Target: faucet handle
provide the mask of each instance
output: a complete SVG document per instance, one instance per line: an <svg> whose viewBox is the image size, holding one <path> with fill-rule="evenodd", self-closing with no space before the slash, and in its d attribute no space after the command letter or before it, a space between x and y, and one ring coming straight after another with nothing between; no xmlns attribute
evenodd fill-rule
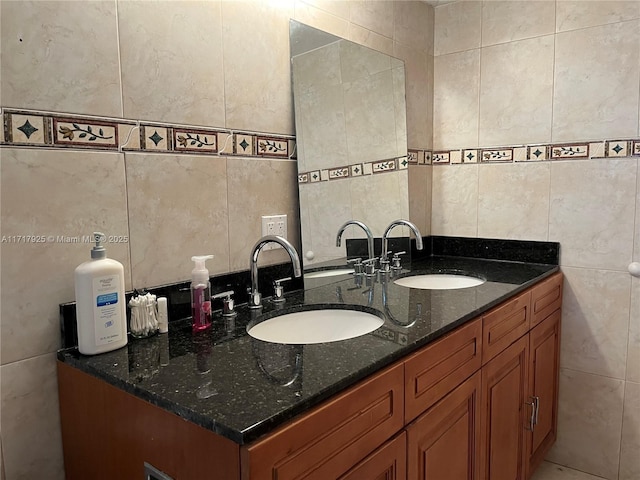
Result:
<svg viewBox="0 0 640 480"><path fill-rule="evenodd" d="M355 275L359 275L363 273L363 265L362 258L357 258L347 260L346 264L353 264L354 270Z"/></svg>
<svg viewBox="0 0 640 480"><path fill-rule="evenodd" d="M235 302L232 296L235 292L232 290L216 294L211 297L213 299L223 298L223 311L222 315L226 317L235 316L237 313L234 308L235 308Z"/></svg>
<svg viewBox="0 0 640 480"><path fill-rule="evenodd" d="M388 257L389 254L392 254L392 252L386 252L386 255L381 256L380 259L380 270L382 273L386 273L390 271L390 261Z"/></svg>
<svg viewBox="0 0 640 480"><path fill-rule="evenodd" d="M274 296L272 301L275 303L280 303L285 301L283 288L280 283L282 282L291 280L291 277L285 277L287 278L278 279L273 281L274 291Z"/></svg>
<svg viewBox="0 0 640 480"><path fill-rule="evenodd" d="M375 274L375 266L377 258L372 258L361 262L365 267L365 275L368 276L374 276Z"/></svg>
<svg viewBox="0 0 640 480"><path fill-rule="evenodd" d="M402 269L400 255L406 254L406 251L402 251L400 252L394 253L392 259L393 264L391 268L395 270L400 270Z"/></svg>
<svg viewBox="0 0 640 480"><path fill-rule="evenodd" d="M251 287L248 287L247 290L248 296L249 294L249 299L248 304L250 309L258 309L262 307L261 300L261 295L257 290L256 288L255 292Z"/></svg>

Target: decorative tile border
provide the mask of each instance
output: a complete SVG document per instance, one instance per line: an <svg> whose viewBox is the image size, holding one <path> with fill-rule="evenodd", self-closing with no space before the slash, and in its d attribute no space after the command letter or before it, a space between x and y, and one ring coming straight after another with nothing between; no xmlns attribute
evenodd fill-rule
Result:
<svg viewBox="0 0 640 480"><path fill-rule="evenodd" d="M354 177L385 173L408 169L410 162L408 157L398 157L398 158L348 165L325 170L304 172L298 173L298 183L301 184L336 180Z"/></svg>
<svg viewBox="0 0 640 480"><path fill-rule="evenodd" d="M51 124L49 119L41 115L32 114L28 112L13 111L3 111L4 137L4 141L17 145L49 145L52 143Z"/></svg>
<svg viewBox="0 0 640 480"><path fill-rule="evenodd" d="M118 127L118 123L93 119L88 120L73 118L53 117L53 144L61 146L70 146L80 148L91 148L115 150L119 149Z"/></svg>
<svg viewBox="0 0 640 480"><path fill-rule="evenodd" d="M503 162L512 162L514 157L514 153L513 148L504 148L500 149L482 149L480 155L480 160L482 163Z"/></svg>
<svg viewBox="0 0 640 480"><path fill-rule="evenodd" d="M505 163L574 160L579 159L618 158L636 156L640 156L640 139L622 139L618 140L607 140L588 142L581 142L554 144L540 144L508 146L496 148L477 148L436 151L432 153L433 159L431 163L435 165L475 163ZM431 153L425 151L425 155Z"/></svg>
<svg viewBox="0 0 640 480"><path fill-rule="evenodd" d="M632 142L628 140L611 140L605 142L605 157L626 157L630 155L631 148L630 147Z"/></svg>
<svg viewBox="0 0 640 480"><path fill-rule="evenodd" d="M527 153L526 158L530 161L544 161L549 159L549 145L534 145L527 147Z"/></svg>
<svg viewBox="0 0 640 480"><path fill-rule="evenodd" d="M167 152L171 151L171 133L169 128L164 126L148 125L142 124L140 127L140 149L147 151L154 151Z"/></svg>
<svg viewBox="0 0 640 480"><path fill-rule="evenodd" d="M13 146L51 148L68 148L119 151L133 151L239 157L296 160L296 143L295 136L252 132L241 132L224 129L152 123L118 118L110 118L16 109L0 107L3 127L0 131L0 146ZM407 156L386 160L348 165L334 169L300 173L298 183L310 183L397 171L412 166L553 161L604 158L640 157L640 139L631 139L608 139L600 141L520 145L491 148L471 148L437 151L418 149L408 149Z"/></svg>
<svg viewBox="0 0 640 480"><path fill-rule="evenodd" d="M341 168L331 169L329 171L329 180L348 177L350 174L350 168L348 167L339 167Z"/></svg>
<svg viewBox="0 0 640 480"><path fill-rule="evenodd" d="M448 164L450 163L450 159L451 151L444 151L440 152L433 152L432 159L432 164L436 165L437 164Z"/></svg>
<svg viewBox="0 0 640 480"><path fill-rule="evenodd" d="M432 152L426 150L414 149L408 149L407 160L409 165L431 165Z"/></svg>
<svg viewBox="0 0 640 480"><path fill-rule="evenodd" d="M477 149L464 149L462 152L461 158L461 162L464 163L478 163L479 159L479 150Z"/></svg>
<svg viewBox="0 0 640 480"><path fill-rule="evenodd" d="M256 150L255 146L256 140L254 136L247 134L237 134L233 136L233 153L237 155L241 155L254 156Z"/></svg>
<svg viewBox="0 0 640 480"><path fill-rule="evenodd" d="M257 151L257 155L270 157L283 158L289 158L289 144L287 138L279 138L267 136L256 136Z"/></svg>
<svg viewBox="0 0 640 480"><path fill-rule="evenodd" d="M91 149L95 150L136 151L181 154L198 154L202 155L275 158L290 160L296 159L296 148L295 137L288 135L270 134L251 132L239 132L223 129L164 124L157 124L118 118L105 118L82 115L74 115L2 108L3 129L0 145L7 146L18 146Z"/></svg>
<svg viewBox="0 0 640 480"><path fill-rule="evenodd" d="M219 147L218 132L214 130L203 130L180 128L174 128L172 133L173 137L174 151L203 152L214 153L218 153ZM224 133L220 132L225 138Z"/></svg>
<svg viewBox="0 0 640 480"><path fill-rule="evenodd" d="M586 143L581 144L576 143L572 144L552 145L551 148L551 160L568 159L572 159L589 158L589 149L590 145Z"/></svg>
<svg viewBox="0 0 640 480"><path fill-rule="evenodd" d="M396 170L397 166L396 158L389 160L372 162L372 169L374 174L378 173L382 173L391 171Z"/></svg>

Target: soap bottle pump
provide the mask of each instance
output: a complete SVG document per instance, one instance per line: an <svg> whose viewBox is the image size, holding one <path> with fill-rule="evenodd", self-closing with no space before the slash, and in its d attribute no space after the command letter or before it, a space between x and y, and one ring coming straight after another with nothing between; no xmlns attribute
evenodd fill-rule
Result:
<svg viewBox="0 0 640 480"><path fill-rule="evenodd" d="M195 266L192 272L191 295L192 317L192 330L196 332L208 329L211 325L211 298L209 276L209 272L205 265L206 260L214 258L213 254L203 256L192 256L191 260L195 262Z"/></svg>

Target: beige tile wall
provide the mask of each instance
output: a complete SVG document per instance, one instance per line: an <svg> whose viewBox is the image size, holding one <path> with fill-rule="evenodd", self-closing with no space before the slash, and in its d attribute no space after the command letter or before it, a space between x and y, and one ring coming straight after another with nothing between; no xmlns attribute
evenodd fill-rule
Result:
<svg viewBox="0 0 640 480"><path fill-rule="evenodd" d="M88 3L81 8L72 2L45 1L39 2L5 1L1 6L2 77L0 81L0 101L3 107L29 108L97 115L122 116L122 103L118 53L118 44L115 1L98 1Z"/></svg>
<svg viewBox="0 0 640 480"><path fill-rule="evenodd" d="M116 117L284 134L294 133L289 61L289 22L292 18L402 58L407 67L408 130L412 148L431 148L433 72L433 8L422 2L370 2L309 0L230 2L161 2L102 0L80 4L70 1L0 1L1 54L0 106ZM186 155L4 148L0 149L2 234L84 235L95 228L132 237L130 244L108 246L109 255L124 263L127 274L127 288L154 285L188 279L192 253L215 253L210 266L213 273L247 269L249 250L259 235L258 216L269 213L288 213L291 239L298 245L297 190L295 162ZM58 303L73 300L73 269L88 256L88 247L76 244L14 245L3 243L1 342L2 466L8 480L28 479L43 475L52 480L65 478L61 453L54 352L59 346ZM428 235L430 187L417 183L411 209ZM283 261L283 251L266 251L260 259L266 263ZM428 182L430 167L419 167Z"/></svg>
<svg viewBox="0 0 640 480"><path fill-rule="evenodd" d="M155 2L125 1L117 3L118 13L117 18L121 65L123 112L126 118L183 123L191 125L225 126L225 91L223 61L222 11L219 2L185 2L176 10L174 2Z"/></svg>
<svg viewBox="0 0 640 480"><path fill-rule="evenodd" d="M638 157L629 158L484 165L433 165L432 234L558 241L561 245L561 265L565 275L565 299L562 326L559 438L548 459L611 480L638 478L640 467L637 454L640 425L636 409L640 367L640 283L628 275L627 266L632 261L640 261L640 181ZM435 7L434 112L434 150L617 138L640 138L640 1L568 1L543 2L463 1Z"/></svg>

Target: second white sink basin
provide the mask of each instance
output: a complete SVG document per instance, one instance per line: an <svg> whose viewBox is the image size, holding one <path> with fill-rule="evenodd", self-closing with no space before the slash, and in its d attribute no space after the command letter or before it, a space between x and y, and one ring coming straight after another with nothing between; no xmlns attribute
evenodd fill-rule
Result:
<svg viewBox="0 0 640 480"><path fill-rule="evenodd" d="M273 317L248 328L249 335L257 339L272 343L291 344L310 344L331 342L354 338L374 331L384 323L383 319L374 314L361 311L344 309L321 309L295 312Z"/></svg>
<svg viewBox="0 0 640 480"><path fill-rule="evenodd" d="M417 275L400 278L394 281L395 284L406 287L420 289L430 289L439 290L446 289L459 289L473 287L483 284L486 280L481 278L463 275L449 274L426 274L424 275Z"/></svg>

